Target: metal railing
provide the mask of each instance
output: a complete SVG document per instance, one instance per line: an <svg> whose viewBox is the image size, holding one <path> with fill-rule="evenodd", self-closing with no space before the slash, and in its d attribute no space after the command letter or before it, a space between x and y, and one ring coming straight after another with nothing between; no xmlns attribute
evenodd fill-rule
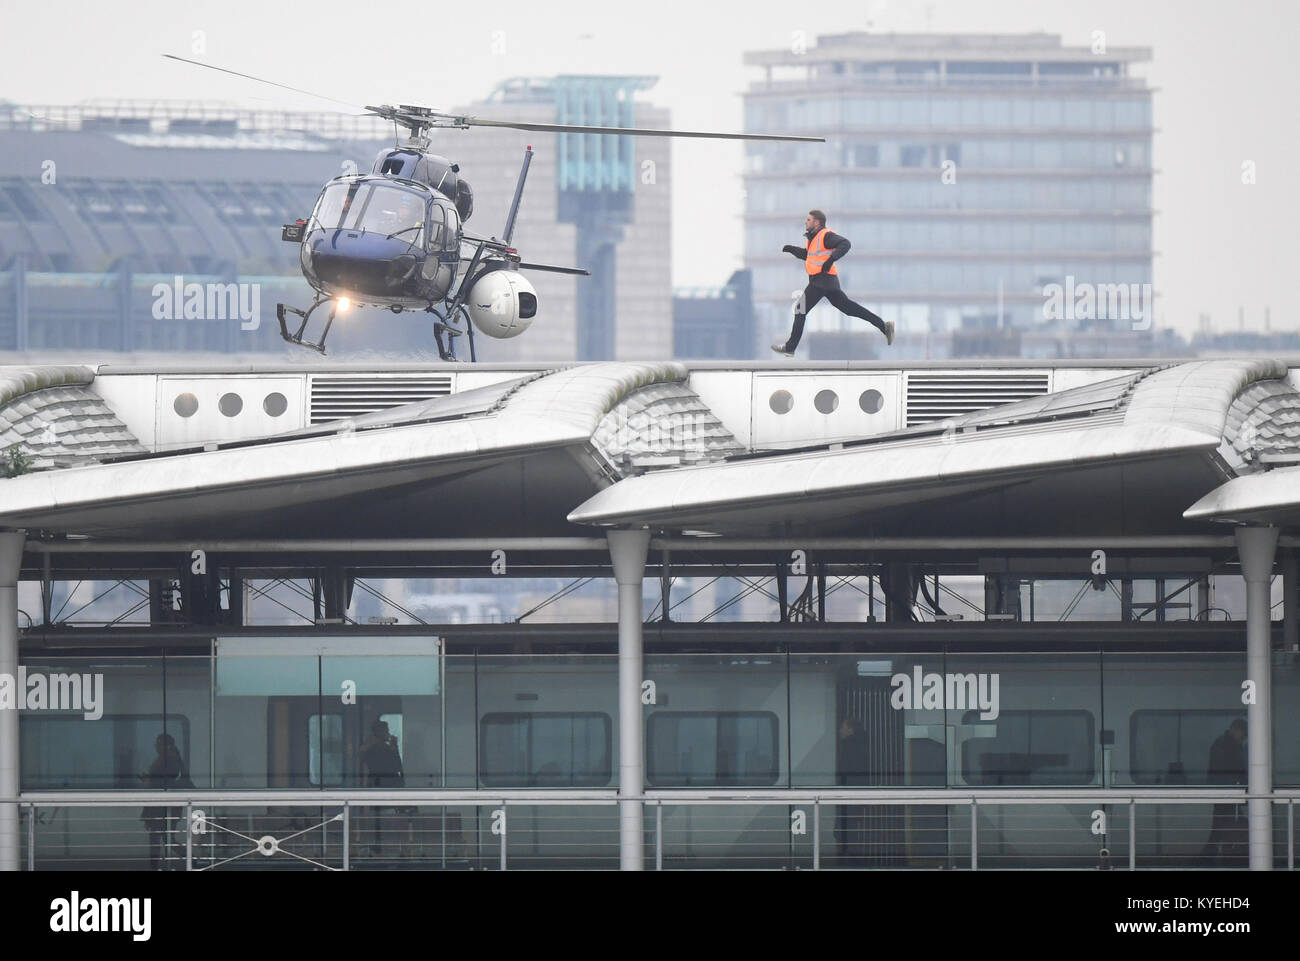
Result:
<svg viewBox="0 0 1300 961"><path fill-rule="evenodd" d="M27 870L116 868L199 871L248 868L505 870L521 868L613 869L619 867L619 804L642 802L645 866L656 869L824 869L1247 868L1246 793L1209 789L1153 791L1053 789L978 790L842 789L834 790L652 790L637 798L622 798L613 791L552 790L296 791L73 792L27 793L19 798L23 863ZM1295 865L1295 806L1300 790L1267 795L1273 810L1273 865L1292 871Z"/></svg>

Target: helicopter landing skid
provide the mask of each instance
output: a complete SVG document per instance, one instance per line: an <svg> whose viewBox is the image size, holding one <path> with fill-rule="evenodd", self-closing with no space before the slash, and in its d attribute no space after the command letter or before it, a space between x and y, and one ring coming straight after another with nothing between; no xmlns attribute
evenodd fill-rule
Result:
<svg viewBox="0 0 1300 961"><path fill-rule="evenodd" d="M318 297L306 311L282 304L277 304L277 314L282 338L289 343L315 350L323 355L326 353L324 345L337 311L337 306L332 307L318 342L303 339L303 334L311 316L319 307L331 299ZM301 322L294 333L290 333L286 316L289 312L301 318Z"/></svg>
<svg viewBox="0 0 1300 961"><path fill-rule="evenodd" d="M463 308L455 308L449 313L450 317L463 316L465 325L463 329L448 321L440 311L431 306L426 310L437 318L434 323L434 336L440 357L443 361L460 362L455 353L455 338L467 334L471 355L471 361L476 360L473 333L469 318Z"/></svg>

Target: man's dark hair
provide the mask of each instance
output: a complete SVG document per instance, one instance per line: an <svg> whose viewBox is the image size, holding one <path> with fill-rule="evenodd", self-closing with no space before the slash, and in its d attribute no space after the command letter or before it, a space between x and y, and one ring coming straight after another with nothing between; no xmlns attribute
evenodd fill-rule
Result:
<svg viewBox="0 0 1300 961"><path fill-rule="evenodd" d="M810 215L819 221L824 228L827 222L826 214L822 211L818 209L813 209L809 211Z"/></svg>

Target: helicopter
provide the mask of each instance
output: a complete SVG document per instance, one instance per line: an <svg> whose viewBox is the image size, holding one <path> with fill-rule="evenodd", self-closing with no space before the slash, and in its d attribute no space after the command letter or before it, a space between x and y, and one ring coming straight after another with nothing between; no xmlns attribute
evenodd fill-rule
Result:
<svg viewBox="0 0 1300 961"><path fill-rule="evenodd" d="M410 105L360 107L291 86L200 61L164 53L167 58L338 103L388 120L407 134L379 152L369 172L339 175L324 185L310 217L282 226L281 240L300 245L300 270L313 291L312 303L304 309L277 303L277 319L283 340L325 354L325 341L337 315L354 307L377 306L395 312L420 309L434 316L434 336L441 360L456 362L455 337L467 337L471 362L477 360L473 331L498 339L517 337L530 327L539 309L536 291L522 270L589 276L588 269L526 262L512 242L518 213L534 150L527 145L501 237L479 236L463 229L473 212L473 190L454 161L430 152L432 130L498 127L541 132L798 142L826 142L820 137L577 125L479 118ZM318 339L309 339L308 326L314 313L328 304L329 312Z"/></svg>

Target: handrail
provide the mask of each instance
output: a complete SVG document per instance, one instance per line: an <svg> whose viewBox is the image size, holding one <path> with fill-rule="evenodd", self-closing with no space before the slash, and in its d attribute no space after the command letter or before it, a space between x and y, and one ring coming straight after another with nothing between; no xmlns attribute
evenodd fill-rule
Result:
<svg viewBox="0 0 1300 961"><path fill-rule="evenodd" d="M25 792L15 797L0 797L0 804L13 803L29 806L93 807L98 806L175 806L201 804L234 807L257 806L319 806L338 805L383 806L521 804L538 805L609 805L626 801L691 805L836 803L901 805L994 804L1173 804L1240 803L1257 798L1288 804L1300 797L1300 789L1280 789L1268 794L1251 794L1243 789L1189 788L1167 789L1080 788L922 789L892 788L719 791L707 789L650 789L639 795L620 795L614 790L522 789L472 790L444 789L396 790L253 790L247 791L193 790L165 791Z"/></svg>

